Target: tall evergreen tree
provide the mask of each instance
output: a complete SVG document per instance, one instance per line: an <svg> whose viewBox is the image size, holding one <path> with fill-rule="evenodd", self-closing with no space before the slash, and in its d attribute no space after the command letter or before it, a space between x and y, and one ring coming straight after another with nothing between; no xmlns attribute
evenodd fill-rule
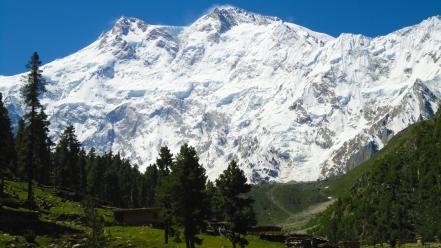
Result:
<svg viewBox="0 0 441 248"><path fill-rule="evenodd" d="M20 118L18 122L18 126L16 135L15 140L15 148L17 155L17 163L16 174L21 178L26 178L27 176L26 170L27 168L27 157L29 146L27 143L29 142L29 136L27 133L29 130L26 128L25 123L23 118Z"/></svg>
<svg viewBox="0 0 441 248"><path fill-rule="evenodd" d="M87 160L87 156L85 151L82 147L80 151L78 154L77 167L79 171L79 193L82 193L80 194L85 195L86 191L87 181L86 168Z"/></svg>
<svg viewBox="0 0 441 248"><path fill-rule="evenodd" d="M158 168L158 176L159 176L155 193L155 198L156 203L161 209L161 216L164 223L164 243L168 245L168 240L171 229L172 219L172 208L171 204L172 200L172 184L169 175L171 167L173 163L173 156L168 147L165 146L160 148L159 156L156 161L156 164Z"/></svg>
<svg viewBox="0 0 441 248"><path fill-rule="evenodd" d="M47 186L50 182L50 176L52 168L51 153L51 148L53 144L49 136L49 121L47 120L47 116L41 108L36 119L36 128L34 148L34 154L36 154L34 162L36 166L35 177L36 181Z"/></svg>
<svg viewBox="0 0 441 248"><path fill-rule="evenodd" d="M81 203L82 207L83 207L86 224L90 229L90 231L87 236L89 236L84 240L86 247L95 248L107 247L108 243L108 237L104 231L104 220L102 216L97 212L96 207L95 198L88 196L87 195Z"/></svg>
<svg viewBox="0 0 441 248"><path fill-rule="evenodd" d="M155 205L155 192L157 187L158 179L158 171L157 167L154 164L147 167L145 173L144 172L143 189L143 195L145 199L144 203L146 207L151 207Z"/></svg>
<svg viewBox="0 0 441 248"><path fill-rule="evenodd" d="M160 148L159 156L156 161L156 165L159 171L159 177L167 176L170 172L170 168L172 164L173 160L173 154L172 154L167 146L164 146Z"/></svg>
<svg viewBox="0 0 441 248"><path fill-rule="evenodd" d="M246 234L248 228L256 223L254 213L252 207L253 200L243 195L251 190L251 185L247 183L247 179L244 174L244 173L238 166L236 161L232 160L229 164L227 169L222 173L216 181L216 186L219 192L220 199L220 209L223 210L225 219L229 225L229 232L227 237L231 241L234 248L235 248L237 243L242 247L249 243L243 236Z"/></svg>
<svg viewBox="0 0 441 248"><path fill-rule="evenodd" d="M184 235L186 246L188 248L194 248L196 243L201 242L196 236L204 226L204 221L206 218L208 213L207 204L208 206L206 191L205 192L206 180L205 170L199 163L199 159L194 148L185 144L184 144L175 158L175 162L172 166L171 172L169 176L170 180L168 183L171 188L171 203L175 224L184 228Z"/></svg>
<svg viewBox="0 0 441 248"><path fill-rule="evenodd" d="M211 219L216 221L223 220L224 220L223 210L221 204L222 198L218 189L212 181L207 181L206 190L207 195L209 199L208 202L209 202L209 206L208 207L210 212L209 213Z"/></svg>
<svg viewBox="0 0 441 248"><path fill-rule="evenodd" d="M144 196L142 188L143 186L143 175L139 170L138 166L135 164L132 168L132 177L133 177L131 181L132 183L132 187L133 203L134 207L141 207L146 206L143 204L144 200Z"/></svg>
<svg viewBox="0 0 441 248"><path fill-rule="evenodd" d="M26 160L26 166L28 186L28 196L27 201L30 206L34 206L33 189L32 187L36 166L35 162L38 161L38 154L36 154L34 147L38 144L37 138L38 134L38 114L40 109L42 112L42 106L39 100L40 95L45 92L45 83L41 73L43 72L39 69L41 62L38 53L34 52L27 66L30 70L27 76L27 81L21 89L22 96L27 107L28 107L28 111L25 116L26 124L29 131L28 153Z"/></svg>
<svg viewBox="0 0 441 248"><path fill-rule="evenodd" d="M98 156L95 154L95 150L93 148L89 151L86 165L87 171L87 193L92 195L96 197L100 197L99 193L104 191L102 190L103 184L103 178L105 171L106 165L103 161L102 157Z"/></svg>
<svg viewBox="0 0 441 248"><path fill-rule="evenodd" d="M0 181L0 194L4 193L3 192L4 186L4 179L8 174L12 174L15 169L15 154L14 143L8 112L3 103L2 95L0 92Z"/></svg>
<svg viewBox="0 0 441 248"><path fill-rule="evenodd" d="M116 205L125 207L129 207L129 197L127 187L123 186L128 184L121 181L123 175L122 166L122 161L117 156L110 163L105 166L105 170L103 180L103 186L102 184L103 189L102 193L101 198L109 201Z"/></svg>
<svg viewBox="0 0 441 248"><path fill-rule="evenodd" d="M54 171L55 185L61 188L65 188L74 190L80 192L81 179L80 170L81 170L78 166L79 155L81 147L80 146L80 142L77 140L74 127L70 124L65 130L61 136L58 144L56 147L54 155Z"/></svg>
<svg viewBox="0 0 441 248"><path fill-rule="evenodd" d="M121 193L122 199L121 198L121 203L125 207L133 207L134 203L134 197L133 193L132 182L133 178L131 165L126 161L121 160L119 153L117 156L113 157L115 163L116 162L120 165L119 168L119 189Z"/></svg>

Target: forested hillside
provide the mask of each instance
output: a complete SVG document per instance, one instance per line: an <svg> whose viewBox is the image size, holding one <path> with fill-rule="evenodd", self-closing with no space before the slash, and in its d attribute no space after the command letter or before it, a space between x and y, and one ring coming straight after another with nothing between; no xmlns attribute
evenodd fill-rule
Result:
<svg viewBox="0 0 441 248"><path fill-rule="evenodd" d="M397 241L401 242L415 240L419 238L428 241L441 237L441 114L439 110L433 119L420 122L404 130L392 139L389 144L374 158L361 165L362 171L350 190L346 192L340 192L340 198L323 213L310 223L313 227L313 232L326 236L332 240L359 240L373 244L387 241L394 245Z"/></svg>

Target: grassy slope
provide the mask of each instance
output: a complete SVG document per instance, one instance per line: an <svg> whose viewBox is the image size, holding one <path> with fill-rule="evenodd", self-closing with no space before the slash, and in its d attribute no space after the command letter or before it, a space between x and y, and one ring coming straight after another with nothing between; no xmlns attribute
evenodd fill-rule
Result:
<svg viewBox="0 0 441 248"><path fill-rule="evenodd" d="M162 241L163 235L163 230L144 227L130 227L115 226L106 228L115 240L108 247L126 247L133 244L136 247L163 247ZM198 237L203 239L201 246L196 247L220 247L231 247L231 243L227 240L218 236L211 236L203 234ZM248 236L247 238L250 243L249 248L254 248L265 247L272 248L285 247L280 243L270 242L258 239L256 236ZM172 242L169 246L164 246L167 247L185 247L184 243L177 243Z"/></svg>
<svg viewBox="0 0 441 248"><path fill-rule="evenodd" d="M35 194L36 202L40 207L38 216L35 221L39 227L47 225L58 230L64 230L58 234L41 232L38 227L32 230L36 235L34 246L41 247L48 247L52 244L57 245L54 247L71 247L85 237L85 233L90 230L80 221L74 219L84 217L83 211L79 203L61 198L41 188L35 187ZM27 217L27 214L34 216L35 212L25 208L22 205L26 199L26 184L21 182L6 181L6 193L11 196L8 204L3 204L2 209L0 221L0 247L10 247L13 245L20 248L26 244L25 234L29 232L29 224L31 220ZM111 211L103 209L98 209L98 212L104 217L107 224L105 231L111 235L110 242L108 247L164 247L162 243L163 230L146 227L132 227L118 226L114 225L113 216ZM218 236L210 236L203 234L199 237L203 239L202 245L196 247L231 247L230 243L225 238ZM284 246L280 243L269 242L261 240L254 236L247 236L251 248L266 247L273 248ZM12 232L6 230L11 227L1 225L8 225L7 218L13 218L9 221L18 223L19 227L14 227ZM184 247L183 243L176 243L172 242L168 247ZM67 216L74 217L73 220L64 218ZM11 201L15 206L11 208ZM47 206L45 209L41 206Z"/></svg>
<svg viewBox="0 0 441 248"><path fill-rule="evenodd" d="M309 208L314 205L328 201L327 197L320 189L320 185L316 183L302 183L298 184L294 183L289 183L285 184L265 184L253 186L252 191L248 194L255 200L254 207L259 225L282 225L288 218Z"/></svg>

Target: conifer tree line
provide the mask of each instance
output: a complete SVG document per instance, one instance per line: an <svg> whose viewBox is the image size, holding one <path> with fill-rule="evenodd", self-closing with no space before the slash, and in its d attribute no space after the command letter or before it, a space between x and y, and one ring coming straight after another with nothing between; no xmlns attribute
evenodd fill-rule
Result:
<svg viewBox="0 0 441 248"><path fill-rule="evenodd" d="M164 243L168 243L169 237L185 242L187 248L192 248L201 241L195 236L206 228L207 223L212 220L223 221L228 224L228 231L226 235L233 245L245 246L248 242L243 238L248 228L256 223L251 200L244 195L251 189L243 172L236 161L231 161L227 168L215 182L208 181L204 167L200 163L195 148L186 144L182 145L178 153L173 155L167 146L161 147L155 164L148 166L143 174L137 166L132 164L118 153L97 154L94 148L87 151L82 147L75 133L75 128L70 124L60 136L57 144L53 143L49 136L49 122L39 99L45 91L45 82L40 69L41 62L38 54L34 52L28 64L30 71L27 76L27 80L22 89L22 96L26 109L26 114L19 120L15 136L13 134L10 121L0 92L0 196L3 191L4 178L20 178L28 182L28 205L36 208L33 196L33 183L55 186L60 189L72 191L81 196L92 196L113 206L122 208L159 207L164 225Z"/></svg>

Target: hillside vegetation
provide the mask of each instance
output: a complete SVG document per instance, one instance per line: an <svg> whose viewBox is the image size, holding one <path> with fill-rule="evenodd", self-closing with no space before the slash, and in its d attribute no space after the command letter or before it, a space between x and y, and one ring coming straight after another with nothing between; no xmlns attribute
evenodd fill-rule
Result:
<svg viewBox="0 0 441 248"><path fill-rule="evenodd" d="M255 201L253 206L259 225L280 225L286 221L289 217L306 209L312 205L328 201L327 196L321 191L320 186L316 183L289 183L285 184L276 183L272 184L268 184L254 185L250 193L251 198Z"/></svg>
<svg viewBox="0 0 441 248"><path fill-rule="evenodd" d="M384 149L372 159L362 164L359 168L336 180L329 182L329 190L339 196L338 200L323 213L310 223L314 233L326 236L332 240L340 240L345 239L360 240L372 244L384 242L389 242L393 245L398 241L402 242L421 238L426 241L433 241L441 236L441 114L439 111L433 119L420 122L407 128L395 136Z"/></svg>
<svg viewBox="0 0 441 248"><path fill-rule="evenodd" d="M338 198L348 193L353 185L361 175L362 175L372 166L372 160L368 160L345 174L324 180L309 182L278 183L253 185L251 192L249 194L255 201L253 205L257 220L259 225L273 225L282 226L288 232L304 232L307 228L306 223L313 217L322 212L332 203ZM390 148L386 147L378 153L378 157Z"/></svg>
<svg viewBox="0 0 441 248"><path fill-rule="evenodd" d="M47 189L36 187L34 192L36 202L39 207L38 211L28 209L25 204L27 196L25 183L6 180L5 185L5 195L0 198L0 247L70 247L77 245L76 247L84 247L85 240L89 237L91 230L86 226L84 211L80 203L61 197ZM139 227L119 226L114 222L112 210L97 208L98 214L104 218L105 227L104 231L107 237L107 247L185 247L184 242L177 243L172 240L168 246L163 246L163 230L149 227ZM196 247L231 247L230 241L222 236L212 236L205 234L201 234L202 244ZM284 246L280 243L270 242L258 239L255 235L246 237L250 243L248 247L254 248L263 247L273 248Z"/></svg>

